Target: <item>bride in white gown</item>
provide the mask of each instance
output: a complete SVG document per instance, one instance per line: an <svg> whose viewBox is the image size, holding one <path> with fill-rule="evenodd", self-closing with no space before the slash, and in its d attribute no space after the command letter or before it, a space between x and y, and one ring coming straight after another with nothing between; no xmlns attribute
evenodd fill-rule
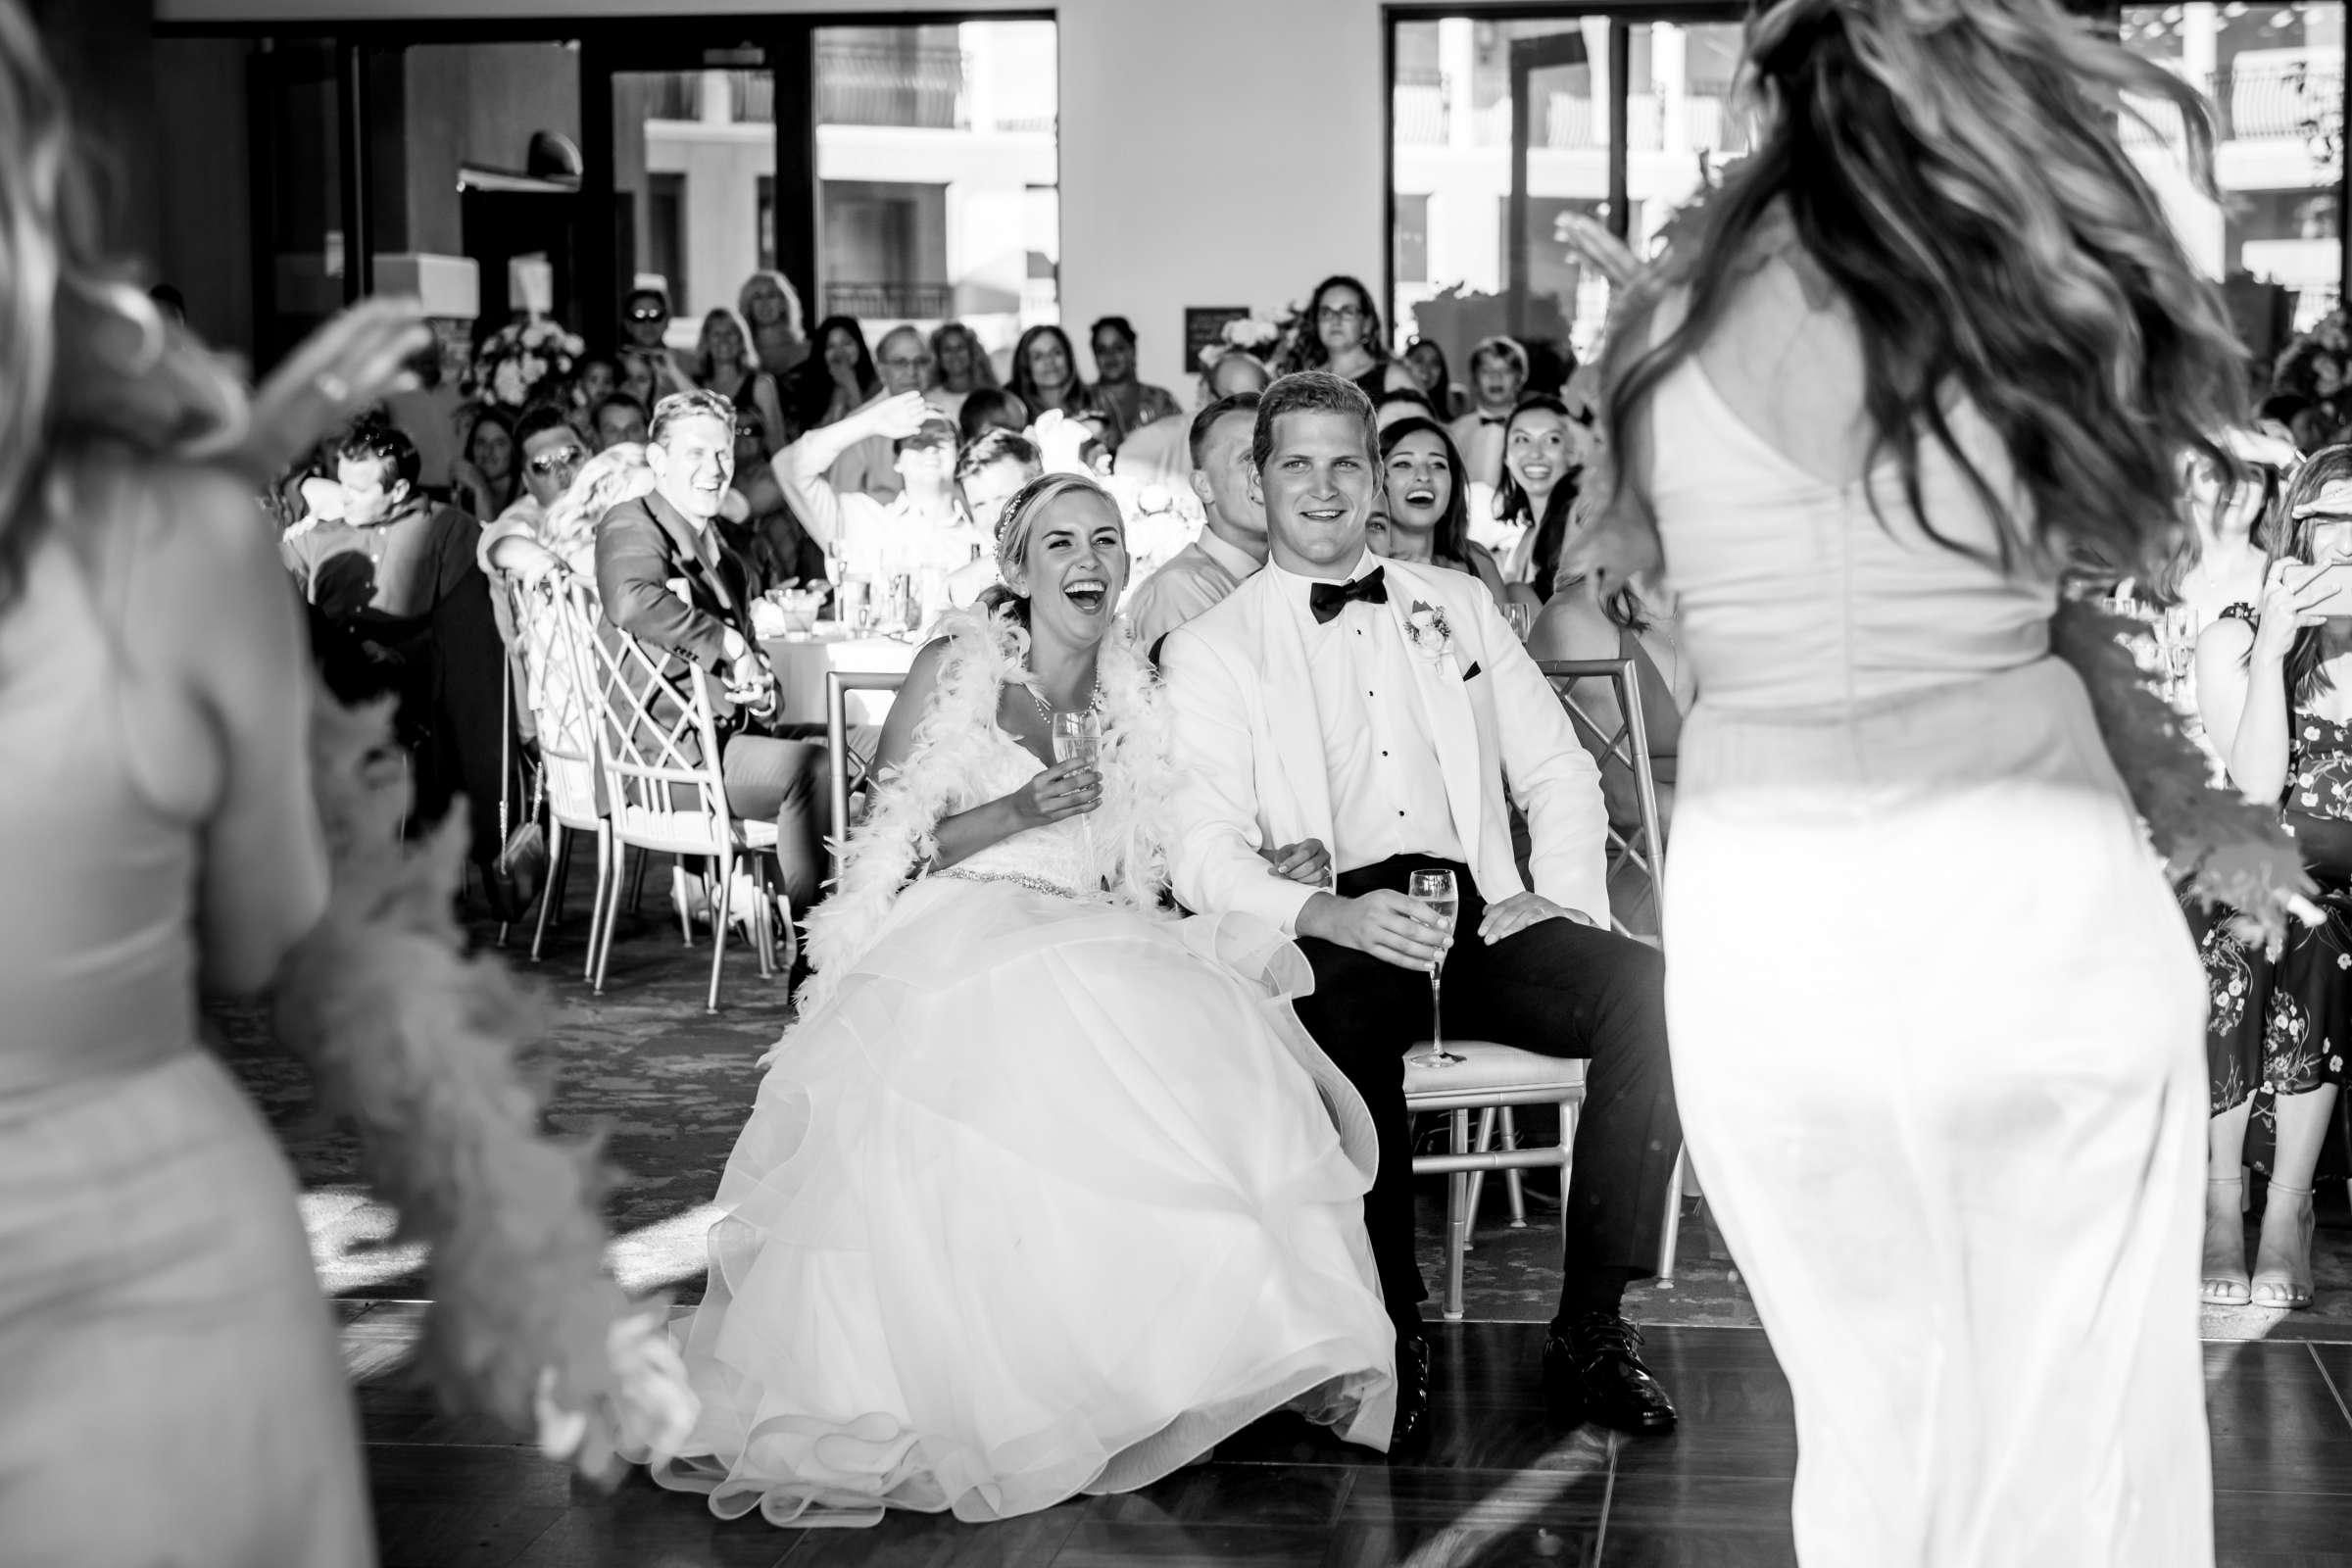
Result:
<svg viewBox="0 0 2352 1568"><path fill-rule="evenodd" d="M682 1334L702 1416L683 1452L653 1467L662 1486L705 1493L722 1518L759 1508L774 1524L872 1525L889 1506L998 1520L1157 1480L1263 1414L1289 1405L1352 1442L1385 1449L1394 1412L1393 1342L1360 1216L1376 1144L1360 1100L1295 1020L1288 999L1310 984L1304 959L1275 930L1240 920L1179 919L1159 912L1161 793L1169 782L1159 703L1147 668L1110 629L1127 564L1117 508L1090 479L1054 474L1016 495L1000 529L999 561L1015 599L950 619L917 659L881 740L876 808L853 838L841 890L810 918L811 979L721 1181L706 1299ZM1052 715L1094 710L1102 725L1099 768L1053 762Z"/></svg>

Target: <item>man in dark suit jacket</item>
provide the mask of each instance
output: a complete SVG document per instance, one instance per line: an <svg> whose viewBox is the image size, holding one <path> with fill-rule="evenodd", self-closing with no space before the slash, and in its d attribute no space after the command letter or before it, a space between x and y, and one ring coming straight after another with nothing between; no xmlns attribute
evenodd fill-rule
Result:
<svg viewBox="0 0 2352 1568"><path fill-rule="evenodd" d="M718 678L723 775L729 808L741 816L775 819L784 888L796 911L814 902L821 880L824 748L759 732L751 726L779 719L778 687L752 629L749 606L763 585L719 536L715 523L732 479L734 437L733 406L722 395L697 390L664 398L654 413L646 451L657 489L607 514L597 528L597 578L605 619L649 647L669 653L663 674L675 682L695 666ZM655 721L667 725L676 717L675 704L663 695L651 705Z"/></svg>

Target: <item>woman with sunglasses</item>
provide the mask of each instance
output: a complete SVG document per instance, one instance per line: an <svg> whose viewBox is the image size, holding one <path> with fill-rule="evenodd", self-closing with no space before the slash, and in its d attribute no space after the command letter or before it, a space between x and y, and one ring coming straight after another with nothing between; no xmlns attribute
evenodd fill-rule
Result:
<svg viewBox="0 0 2352 1568"><path fill-rule="evenodd" d="M628 296L623 308L619 351L623 382L633 390L641 383L645 391L640 399L649 409L663 396L694 389L696 383L664 340L672 318L669 301L661 290L639 287Z"/></svg>

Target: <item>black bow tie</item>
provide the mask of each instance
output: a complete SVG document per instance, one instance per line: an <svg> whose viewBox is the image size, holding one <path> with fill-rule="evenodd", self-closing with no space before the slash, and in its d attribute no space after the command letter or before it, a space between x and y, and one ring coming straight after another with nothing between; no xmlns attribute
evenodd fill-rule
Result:
<svg viewBox="0 0 2352 1568"><path fill-rule="evenodd" d="M1326 624L1336 617L1348 602L1355 601L1378 605L1388 604L1389 596L1385 581L1385 568L1376 566L1364 576L1344 584L1317 582L1310 586L1309 607L1318 624Z"/></svg>
<svg viewBox="0 0 2352 1568"><path fill-rule="evenodd" d="M1495 416L1481 414L1480 418L1481 427L1508 425L1509 416Z"/></svg>

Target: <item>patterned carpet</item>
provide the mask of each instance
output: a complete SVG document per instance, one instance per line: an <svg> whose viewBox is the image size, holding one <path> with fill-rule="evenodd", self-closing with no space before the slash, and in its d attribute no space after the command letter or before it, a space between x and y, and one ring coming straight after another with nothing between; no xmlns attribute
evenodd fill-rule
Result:
<svg viewBox="0 0 2352 1568"><path fill-rule="evenodd" d="M605 996L592 997L580 976L584 920L576 917L551 936L544 964L522 964L550 993L555 1023L538 1058L555 1076L549 1121L568 1133L602 1129L621 1177L607 1203L614 1271L632 1291L667 1290L684 1301L699 1298L711 1196L759 1084L758 1060L782 1028L782 983L761 981L750 952L730 949L719 1013L703 1009L710 955L707 936L686 950L660 895L649 892L643 919L623 914ZM258 1013L217 1009L211 1016L220 1048L284 1140L302 1178L306 1218L322 1283L331 1294L351 1298L415 1298L428 1293L417 1249L389 1246L393 1215L359 1183L355 1140L318 1119L305 1069L279 1053ZM1543 1178L1530 1174L1529 1225L1509 1230L1502 1185L1491 1179L1465 1273L1467 1315L1474 1319L1540 1322L1551 1316L1558 1278L1556 1204L1542 1197ZM1687 1326L1752 1326L1757 1318L1701 1200L1688 1201L1674 1285L1637 1285L1627 1308L1637 1321ZM2278 1338L2352 1341L2352 1239L2339 1189L2326 1193L2318 1260L2320 1299L2308 1312L2207 1309L2204 1333L2219 1341ZM1424 1270L1434 1293L1443 1277L1443 1182L1433 1177L1420 1195ZM1531 1142L1550 1130L1530 1125Z"/></svg>

